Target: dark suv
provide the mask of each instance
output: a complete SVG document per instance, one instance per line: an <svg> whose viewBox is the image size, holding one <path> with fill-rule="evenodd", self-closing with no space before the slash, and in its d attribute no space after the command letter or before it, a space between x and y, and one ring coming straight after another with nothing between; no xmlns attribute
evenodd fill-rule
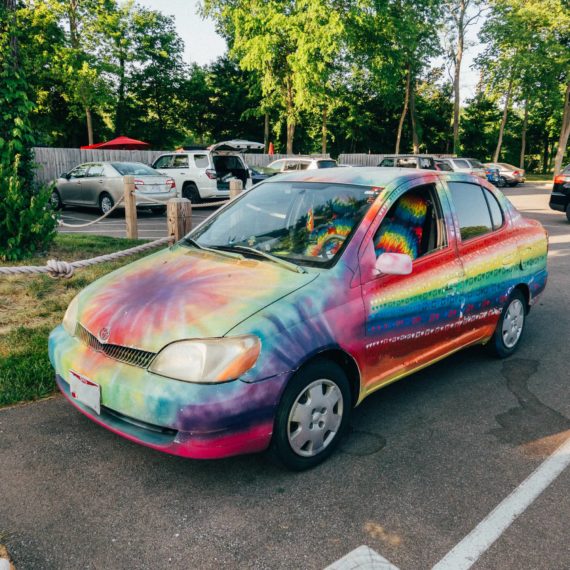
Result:
<svg viewBox="0 0 570 570"><path fill-rule="evenodd" d="M377 166L382 167L414 168L432 170L437 170L433 156L425 155L386 155Z"/></svg>
<svg viewBox="0 0 570 570"><path fill-rule="evenodd" d="M568 220L570 223L570 163L562 171L562 172L554 178L553 190L551 196L549 204L551 209L563 212L565 212Z"/></svg>

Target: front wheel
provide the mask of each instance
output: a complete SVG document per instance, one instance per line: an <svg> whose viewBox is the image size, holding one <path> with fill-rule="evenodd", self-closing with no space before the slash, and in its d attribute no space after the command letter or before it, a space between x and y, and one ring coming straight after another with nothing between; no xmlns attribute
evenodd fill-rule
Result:
<svg viewBox="0 0 570 570"><path fill-rule="evenodd" d="M489 343L489 347L494 354L500 358L506 358L515 352L518 348L523 333L526 320L526 301L522 293L519 289L514 289L504 307L496 327L494 334Z"/></svg>
<svg viewBox="0 0 570 570"><path fill-rule="evenodd" d="M506 186L507 184L506 180L504 177L500 176L498 181L497 182L497 187L502 188Z"/></svg>
<svg viewBox="0 0 570 570"><path fill-rule="evenodd" d="M269 450L272 457L286 467L292 470L300 471L314 467L330 456L338 445L348 426L352 404L349 383L345 373L336 363L326 360L316 360L300 370L291 380L285 391L277 411L273 436Z"/></svg>
<svg viewBox="0 0 570 570"><path fill-rule="evenodd" d="M51 205L54 210L59 210L63 209L63 204L59 193L57 190L53 190L50 197L50 201Z"/></svg>

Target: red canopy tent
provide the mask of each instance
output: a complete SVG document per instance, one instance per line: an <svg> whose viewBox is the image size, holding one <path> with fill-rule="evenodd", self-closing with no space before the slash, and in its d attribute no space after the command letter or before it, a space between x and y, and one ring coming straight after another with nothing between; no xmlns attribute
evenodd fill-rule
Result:
<svg viewBox="0 0 570 570"><path fill-rule="evenodd" d="M127 137L123 136L119 136L113 140L101 143L97 143L92 145L80 146L82 150L102 149L119 150L139 150L148 149L150 145L148 143Z"/></svg>

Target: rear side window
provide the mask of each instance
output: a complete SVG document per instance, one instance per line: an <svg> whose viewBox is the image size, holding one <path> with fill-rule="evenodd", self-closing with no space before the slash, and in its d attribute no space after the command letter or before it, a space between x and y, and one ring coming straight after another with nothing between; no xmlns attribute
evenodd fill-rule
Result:
<svg viewBox="0 0 570 570"><path fill-rule="evenodd" d="M333 168L337 166L337 165L336 161L331 159L332 160L321 160L317 162L317 166L319 169L326 168Z"/></svg>
<svg viewBox="0 0 570 570"><path fill-rule="evenodd" d="M444 161L442 161L436 163L440 170L443 171L453 171L453 169L449 163Z"/></svg>
<svg viewBox="0 0 570 570"><path fill-rule="evenodd" d="M205 154L202 154L198 155L194 155L194 162L196 167L199 168L207 168L209 167L209 163L208 156Z"/></svg>
<svg viewBox="0 0 570 570"><path fill-rule="evenodd" d="M104 168L102 164L93 164L89 169L87 176L90 177L99 177L103 176Z"/></svg>
<svg viewBox="0 0 570 570"><path fill-rule="evenodd" d="M456 159L455 158L454 163L458 168L466 168L466 169L470 168L470 167L469 163L466 160Z"/></svg>
<svg viewBox="0 0 570 570"><path fill-rule="evenodd" d="M487 201L493 225L493 229L499 229L503 224L503 219L504 221L502 210L497 200L493 194L489 191L487 189L483 189L484 194Z"/></svg>
<svg viewBox="0 0 570 570"><path fill-rule="evenodd" d="M464 241L484 234L493 231L493 224L487 201L480 186L474 184L459 182L448 182L456 214L459 222L461 239Z"/></svg>
<svg viewBox="0 0 570 570"><path fill-rule="evenodd" d="M417 168L417 159L412 157L408 157L410 158L401 158L397 159L397 167L404 168Z"/></svg>
<svg viewBox="0 0 570 570"><path fill-rule="evenodd" d="M175 168L188 168L189 164L187 155L175 155L173 158L172 167Z"/></svg>

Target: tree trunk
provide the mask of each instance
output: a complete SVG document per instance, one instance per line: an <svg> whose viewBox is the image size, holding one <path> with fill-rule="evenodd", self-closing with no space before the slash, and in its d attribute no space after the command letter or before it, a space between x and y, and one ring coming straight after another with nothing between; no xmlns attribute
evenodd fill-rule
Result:
<svg viewBox="0 0 570 570"><path fill-rule="evenodd" d="M287 118L287 133L286 150L287 154L293 154L293 145L296 122L295 118L294 109L294 100L293 93L292 82L289 78L286 82L286 96Z"/></svg>
<svg viewBox="0 0 570 570"><path fill-rule="evenodd" d="M399 154L400 150L401 135L402 135L404 121L408 108L408 104L409 100L411 75L409 63L407 69L406 83L404 105L400 118L398 127L396 145L395 150L395 154Z"/></svg>
<svg viewBox="0 0 570 570"><path fill-rule="evenodd" d="M119 62L119 75L118 98L115 119L115 135L118 136L125 134L125 59L121 55Z"/></svg>
<svg viewBox="0 0 570 570"><path fill-rule="evenodd" d="M556 156L554 163L554 175L556 176L562 169L562 165L565 154L570 133L570 81L567 83L564 102L564 108L561 129Z"/></svg>
<svg viewBox="0 0 570 570"><path fill-rule="evenodd" d="M509 82L507 91L505 99L503 114L500 126L498 141L496 149L493 158L493 162L498 162L503 139L504 129L506 124L510 102L511 95L513 83L513 75L510 76Z"/></svg>
<svg viewBox="0 0 570 570"><path fill-rule="evenodd" d="M458 31L458 42L457 51L455 55L455 64L453 86L454 99L453 114L453 154L457 154L459 151L459 125L460 103L460 76L462 61L464 46L464 31L462 28L463 14L461 17L461 27Z"/></svg>
<svg viewBox="0 0 570 570"><path fill-rule="evenodd" d="M327 137L328 133L327 128L327 111L326 106L323 110L322 117L322 132L321 151L324 156L327 152Z"/></svg>
<svg viewBox="0 0 570 570"><path fill-rule="evenodd" d="M543 146L543 161L542 174L546 174L548 170L549 156L549 140L548 133L545 129L544 133Z"/></svg>
<svg viewBox="0 0 570 570"><path fill-rule="evenodd" d="M269 119L269 114L266 110L264 118L264 153L267 154L269 150L269 132L270 128Z"/></svg>
<svg viewBox="0 0 570 570"><path fill-rule="evenodd" d="M526 138L528 123L528 97L526 97L524 105L524 116L522 129L521 142L521 151L519 165L520 169L525 169Z"/></svg>
<svg viewBox="0 0 570 570"><path fill-rule="evenodd" d="M88 144L93 146L94 142L93 134L92 119L91 110L87 107L85 109L87 122Z"/></svg>
<svg viewBox="0 0 570 570"><path fill-rule="evenodd" d="M411 120L412 132L413 154L419 154L419 142L417 130L417 121L415 101L415 80L411 86L410 93L410 114Z"/></svg>

